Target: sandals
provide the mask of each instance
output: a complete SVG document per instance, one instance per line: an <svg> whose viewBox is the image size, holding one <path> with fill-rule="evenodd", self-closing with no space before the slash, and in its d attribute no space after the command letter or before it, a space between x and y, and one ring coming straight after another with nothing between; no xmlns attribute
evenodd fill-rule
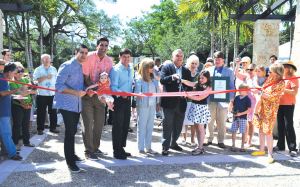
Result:
<svg viewBox="0 0 300 187"><path fill-rule="evenodd" d="M233 148L229 149L232 151L230 152L236 152L236 148L231 147Z"/></svg>
<svg viewBox="0 0 300 187"><path fill-rule="evenodd" d="M194 149L196 150L192 152L193 157L194 156L199 155L204 153L204 148L200 149L201 148L196 148L198 149Z"/></svg>
<svg viewBox="0 0 300 187"><path fill-rule="evenodd" d="M244 149L240 149L240 152L246 152L246 150Z"/></svg>

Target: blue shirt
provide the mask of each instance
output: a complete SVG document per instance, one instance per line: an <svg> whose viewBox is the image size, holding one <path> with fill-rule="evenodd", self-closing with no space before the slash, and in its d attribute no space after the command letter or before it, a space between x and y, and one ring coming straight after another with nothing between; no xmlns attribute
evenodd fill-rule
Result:
<svg viewBox="0 0 300 187"><path fill-rule="evenodd" d="M39 78L46 76L49 74L51 74L54 76L50 79L46 79L41 82L38 83L38 86L51 89L55 89L55 84L57 73L57 71L55 67L51 66L49 66L48 70L43 64L34 70L33 79L36 80ZM38 93L38 95L47 96L51 96L55 95L55 92L42 89L37 89Z"/></svg>
<svg viewBox="0 0 300 187"><path fill-rule="evenodd" d="M239 95L235 97L233 104L233 111L237 111L237 109L239 113L240 113L247 111L250 107L251 109L251 101L249 97L247 96L245 96L245 97L241 99L241 95ZM245 115L239 116L239 118L247 119L247 114L243 114Z"/></svg>
<svg viewBox="0 0 300 187"><path fill-rule="evenodd" d="M113 67L111 71L109 76L111 81L111 90L115 92L123 92L123 91L127 92L132 93L133 75L133 71L132 67L128 64L128 69L119 62L118 64Z"/></svg>
<svg viewBox="0 0 300 187"><path fill-rule="evenodd" d="M215 67L214 73L214 77L221 77L222 76L222 72L224 64L222 67L218 69Z"/></svg>
<svg viewBox="0 0 300 187"><path fill-rule="evenodd" d="M11 97L10 95L3 97L0 94L0 117L10 117L11 115ZM0 81L0 91L3 91L10 90L10 88L7 81L1 80ZM4 78L3 74L0 73L0 78Z"/></svg>
<svg viewBox="0 0 300 187"><path fill-rule="evenodd" d="M74 58L70 59L72 60L66 62L61 65L58 71L55 87L59 92L56 92L54 98L53 104L53 108L57 108L69 111L74 112L80 113L82 109L81 101L81 97L76 96L78 95L70 94L64 94L60 92L62 92L67 88L69 88L75 90L83 90L84 81L84 77L82 71L82 65L79 65L78 61Z"/></svg>

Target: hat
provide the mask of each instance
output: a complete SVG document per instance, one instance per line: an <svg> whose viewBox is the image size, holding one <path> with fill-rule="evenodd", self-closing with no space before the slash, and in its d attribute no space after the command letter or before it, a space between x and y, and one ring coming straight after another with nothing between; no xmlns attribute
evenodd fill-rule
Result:
<svg viewBox="0 0 300 187"><path fill-rule="evenodd" d="M251 59L248 57L243 57L241 61L242 62L246 62L250 64L251 63Z"/></svg>
<svg viewBox="0 0 300 187"><path fill-rule="evenodd" d="M196 55L196 53L192 51L190 54L191 55Z"/></svg>
<svg viewBox="0 0 300 187"><path fill-rule="evenodd" d="M206 61L207 62L214 62L214 59L210 57L208 57Z"/></svg>
<svg viewBox="0 0 300 187"><path fill-rule="evenodd" d="M296 72L297 70L297 68L291 60L284 60L282 63L282 65L286 65L291 66Z"/></svg>

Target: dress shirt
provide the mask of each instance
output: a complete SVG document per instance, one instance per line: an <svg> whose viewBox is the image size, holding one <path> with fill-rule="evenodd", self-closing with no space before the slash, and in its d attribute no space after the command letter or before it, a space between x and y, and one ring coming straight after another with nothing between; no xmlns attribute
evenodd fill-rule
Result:
<svg viewBox="0 0 300 187"><path fill-rule="evenodd" d="M222 67L218 69L215 67L214 73L214 77L221 77L222 76L222 72L224 64Z"/></svg>
<svg viewBox="0 0 300 187"><path fill-rule="evenodd" d="M109 76L111 70L113 66L113 61L106 55L104 56L102 60L100 60L99 56L98 56L96 51L94 52L89 53L86 61L81 64L83 65L82 70L84 75L90 76L90 81L91 79L92 84L96 84L99 80L99 74L105 71Z"/></svg>
<svg viewBox="0 0 300 187"><path fill-rule="evenodd" d="M110 73L111 86L111 90L115 92L123 92L123 91L127 92L132 93L133 74L133 70L131 66L128 63L128 69L119 62L118 64L113 67Z"/></svg>
<svg viewBox="0 0 300 187"><path fill-rule="evenodd" d="M33 79L36 80L39 78L43 77L49 74L51 74L54 76L50 79L46 79L41 82L38 83L38 86L51 89L55 89L55 84L57 73L57 72L56 68L50 65L48 69L42 64L42 65L35 69L33 76ZM55 94L55 92L42 89L37 89L38 93L38 95L45 96L54 96Z"/></svg>
<svg viewBox="0 0 300 187"><path fill-rule="evenodd" d="M62 92L67 88L69 88L75 90L83 90L84 79L82 71L82 65L79 65L78 61L74 58L71 59L71 60L64 63L60 66L57 77L55 85L55 88L59 91L55 93L55 95L53 103L53 108L63 109L68 111L80 113L82 109L81 100L81 98L76 95L72 94L65 94L60 92Z"/></svg>

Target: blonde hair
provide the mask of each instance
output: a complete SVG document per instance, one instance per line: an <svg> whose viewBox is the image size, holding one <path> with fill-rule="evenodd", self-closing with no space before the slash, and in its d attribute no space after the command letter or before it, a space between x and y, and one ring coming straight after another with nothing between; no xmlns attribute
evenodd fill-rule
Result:
<svg viewBox="0 0 300 187"><path fill-rule="evenodd" d="M191 56L187 59L186 67L189 69L191 68L191 63L194 61L198 62L197 63L197 68L199 64L199 58L195 55L193 55Z"/></svg>
<svg viewBox="0 0 300 187"><path fill-rule="evenodd" d="M153 65L155 64L153 60L149 58L146 58L142 60L139 67L139 71L138 73L141 77L143 81L148 82L150 81L148 77L149 70L151 65L155 66ZM150 73L150 79L154 79L154 77L153 73Z"/></svg>
<svg viewBox="0 0 300 187"><path fill-rule="evenodd" d="M281 64L275 64L275 63L271 65L270 68L271 72L277 75L277 79L280 80L283 78L284 72L284 66Z"/></svg>
<svg viewBox="0 0 300 187"><path fill-rule="evenodd" d="M265 68L263 65L257 65L255 68L255 72L259 69L264 72L265 72L264 77L266 73Z"/></svg>
<svg viewBox="0 0 300 187"><path fill-rule="evenodd" d="M241 90L244 89L249 89L249 85L248 85L244 83L243 83L237 88Z"/></svg>
<svg viewBox="0 0 300 187"><path fill-rule="evenodd" d="M17 65L18 69L23 68L21 69L25 69L23 65L19 62L13 62Z"/></svg>
<svg viewBox="0 0 300 187"><path fill-rule="evenodd" d="M171 64L174 63L170 60L167 60L162 64L165 65Z"/></svg>
<svg viewBox="0 0 300 187"><path fill-rule="evenodd" d="M210 62L206 62L204 66L203 65L203 69L206 69L208 67L212 67L213 65L214 64Z"/></svg>

